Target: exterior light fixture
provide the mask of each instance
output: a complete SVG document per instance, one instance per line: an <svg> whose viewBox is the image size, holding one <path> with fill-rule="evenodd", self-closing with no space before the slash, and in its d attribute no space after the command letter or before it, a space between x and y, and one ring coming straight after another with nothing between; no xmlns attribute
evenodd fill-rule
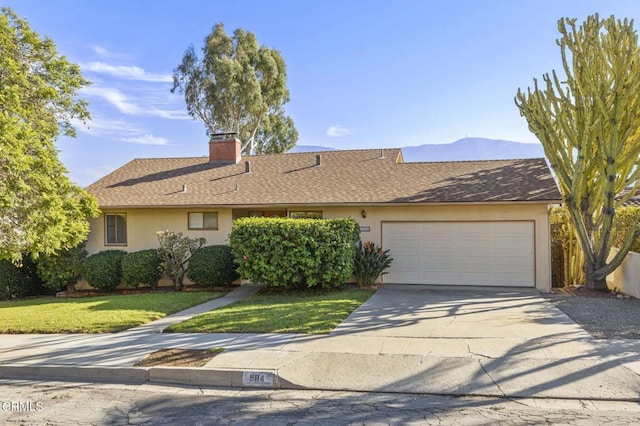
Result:
<svg viewBox="0 0 640 426"><path fill-rule="evenodd" d="M361 216L362 218L366 218L367 216L367 214L365 210L363 209L361 212Z"/></svg>

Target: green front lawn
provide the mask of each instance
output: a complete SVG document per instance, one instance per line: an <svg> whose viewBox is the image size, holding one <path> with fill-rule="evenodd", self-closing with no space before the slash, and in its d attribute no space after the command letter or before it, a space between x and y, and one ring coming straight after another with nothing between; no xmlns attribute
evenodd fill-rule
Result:
<svg viewBox="0 0 640 426"><path fill-rule="evenodd" d="M218 292L178 292L174 293L157 293L122 295L112 295L96 297L72 299L42 298L14 301L0 301L0 333L91 333L116 332L143 324L221 296L225 293Z"/></svg>
<svg viewBox="0 0 640 426"><path fill-rule="evenodd" d="M165 331L189 333L201 332L222 333L300 333L319 334L328 333L374 293L370 290L339 290L326 292L309 290L294 291L270 290L266 289L248 299L211 311L170 327Z"/></svg>

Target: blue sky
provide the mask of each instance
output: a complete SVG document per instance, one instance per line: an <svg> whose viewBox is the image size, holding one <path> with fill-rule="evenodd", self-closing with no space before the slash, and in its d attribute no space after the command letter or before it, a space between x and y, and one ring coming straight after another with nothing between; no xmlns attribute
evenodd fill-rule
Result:
<svg viewBox="0 0 640 426"><path fill-rule="evenodd" d="M88 101L93 120L85 126L77 125L77 139L61 138L56 145L73 181L85 186L132 159L143 157L201 156L209 153L204 125L188 117L182 96L170 93L172 72L191 43L199 52L204 39L216 22L223 22L228 33L239 27L254 32L260 43L279 50L286 61L291 102L285 108L295 122L300 135L298 144L347 149L412 146L430 143L449 143L468 136L528 142L536 142L512 101L517 90L531 85L533 78L560 67L559 49L556 44L558 18L568 16L581 20L594 13L621 18L640 18L640 2L635 0L438 0L359 1L353 0L267 0L208 1L120 0L98 1L74 0L19 0L2 2L28 21L33 30L54 40L60 53L81 66L84 76L94 83L80 93Z"/></svg>

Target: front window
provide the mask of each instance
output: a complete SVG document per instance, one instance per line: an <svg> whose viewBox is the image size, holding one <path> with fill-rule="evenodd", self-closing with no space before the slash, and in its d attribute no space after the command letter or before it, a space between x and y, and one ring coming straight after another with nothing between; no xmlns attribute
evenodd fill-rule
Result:
<svg viewBox="0 0 640 426"><path fill-rule="evenodd" d="M285 211L250 211L249 214L250 217L258 217L277 218L283 218L287 216Z"/></svg>
<svg viewBox="0 0 640 426"><path fill-rule="evenodd" d="M289 212L289 216L290 218L299 219L303 218L316 219L322 219L322 212L320 211L291 211Z"/></svg>
<svg viewBox="0 0 640 426"><path fill-rule="evenodd" d="M188 229L193 230L218 230L218 216L217 212L194 212L188 214Z"/></svg>
<svg viewBox="0 0 640 426"><path fill-rule="evenodd" d="M126 214L105 214L105 245L126 245L127 241L126 218Z"/></svg>

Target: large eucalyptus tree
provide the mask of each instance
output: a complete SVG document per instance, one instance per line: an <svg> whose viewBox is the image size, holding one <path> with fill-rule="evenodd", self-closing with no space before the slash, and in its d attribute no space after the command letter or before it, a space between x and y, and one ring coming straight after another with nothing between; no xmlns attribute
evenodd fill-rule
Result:
<svg viewBox="0 0 640 426"><path fill-rule="evenodd" d="M201 120L205 125L208 134L236 132L240 137L244 154L281 153L290 149L295 145L298 135L292 119L284 113L284 104L289 101L289 93L286 82L287 78L284 60L278 51L259 45L254 34L238 28L230 38L220 22L205 39L202 58L198 58L192 46L188 48L180 64L174 71L172 92L178 91L184 94L188 112L193 118Z"/></svg>

